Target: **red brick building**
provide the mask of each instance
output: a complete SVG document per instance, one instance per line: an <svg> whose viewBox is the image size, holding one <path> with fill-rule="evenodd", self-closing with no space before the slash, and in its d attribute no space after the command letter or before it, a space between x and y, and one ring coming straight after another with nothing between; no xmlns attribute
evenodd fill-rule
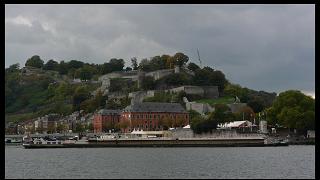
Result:
<svg viewBox="0 0 320 180"><path fill-rule="evenodd" d="M149 102L140 103L132 104L126 107L121 114L120 123L120 127L122 132L130 132L134 130L141 130L148 131L163 130L164 126L163 122L166 121L169 127L181 127L185 126L189 124L189 113L178 103L167 103Z"/></svg>
<svg viewBox="0 0 320 180"><path fill-rule="evenodd" d="M119 124L121 110L111 110L101 109L101 110L97 112L94 116L93 123L94 133L99 133L107 131L105 130L112 127L114 127L118 122Z"/></svg>

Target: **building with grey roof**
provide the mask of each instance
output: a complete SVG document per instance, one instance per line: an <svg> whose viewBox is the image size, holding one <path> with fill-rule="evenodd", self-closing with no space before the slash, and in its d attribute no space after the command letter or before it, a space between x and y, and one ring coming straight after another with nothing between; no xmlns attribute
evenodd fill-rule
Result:
<svg viewBox="0 0 320 180"><path fill-rule="evenodd" d="M143 102L141 103L135 103L130 105L125 108L121 114L120 119L120 127L122 132L130 132L135 130L152 131L163 130L172 127L183 127L189 124L189 113L183 108L181 104L177 103L170 103L148 102Z"/></svg>
<svg viewBox="0 0 320 180"><path fill-rule="evenodd" d="M110 130L115 128L115 125L119 123L120 116L122 111L120 110L102 109L96 113L94 114L93 123L94 132L97 133L106 132Z"/></svg>
<svg viewBox="0 0 320 180"><path fill-rule="evenodd" d="M150 102L145 102L141 103L135 103L128 106L124 109L124 112L161 112L178 113L186 113L187 111L183 108L181 104L177 103L168 103Z"/></svg>
<svg viewBox="0 0 320 180"><path fill-rule="evenodd" d="M102 109L100 110L95 114L106 115L114 115L119 114L123 111L121 110L116 110L106 109Z"/></svg>

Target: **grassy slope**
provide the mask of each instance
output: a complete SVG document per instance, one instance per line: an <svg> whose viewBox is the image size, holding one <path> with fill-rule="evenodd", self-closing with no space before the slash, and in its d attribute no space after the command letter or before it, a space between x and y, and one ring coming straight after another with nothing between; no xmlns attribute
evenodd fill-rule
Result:
<svg viewBox="0 0 320 180"><path fill-rule="evenodd" d="M216 104L224 104L233 103L234 101L234 97L230 96L224 96L226 97L222 97L215 99L203 99L197 100L194 102L201 103L207 103L212 106L214 106Z"/></svg>

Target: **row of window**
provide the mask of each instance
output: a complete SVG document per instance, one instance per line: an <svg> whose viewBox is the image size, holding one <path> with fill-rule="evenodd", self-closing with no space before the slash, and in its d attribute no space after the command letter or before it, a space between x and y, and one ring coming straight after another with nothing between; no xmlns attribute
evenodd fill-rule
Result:
<svg viewBox="0 0 320 180"><path fill-rule="evenodd" d="M149 127L146 123L145 125L142 125L132 126L132 129L145 129L143 128L148 129L148 127L151 128L155 128L159 129L163 127L159 125L149 125Z"/></svg>

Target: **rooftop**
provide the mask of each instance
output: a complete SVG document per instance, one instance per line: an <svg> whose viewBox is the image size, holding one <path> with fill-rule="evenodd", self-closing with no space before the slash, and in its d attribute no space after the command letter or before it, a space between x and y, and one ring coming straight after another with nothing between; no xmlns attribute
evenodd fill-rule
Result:
<svg viewBox="0 0 320 180"><path fill-rule="evenodd" d="M98 111L97 114L106 115L116 114L120 114L121 110L116 110L106 109L102 109Z"/></svg>
<svg viewBox="0 0 320 180"><path fill-rule="evenodd" d="M177 112L186 113L186 110L178 103L168 103L150 102L144 102L142 103L137 103L127 106L124 110L124 112Z"/></svg>
<svg viewBox="0 0 320 180"><path fill-rule="evenodd" d="M239 127L250 126L253 124L249 121L245 120L246 121L235 121L222 124L221 128L222 127L230 128L235 127Z"/></svg>

